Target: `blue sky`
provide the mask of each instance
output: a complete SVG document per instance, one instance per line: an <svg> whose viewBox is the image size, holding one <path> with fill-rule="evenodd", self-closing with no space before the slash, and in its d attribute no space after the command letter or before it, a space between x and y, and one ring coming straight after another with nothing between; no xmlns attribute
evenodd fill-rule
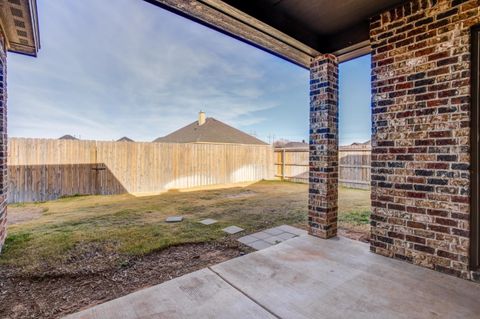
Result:
<svg viewBox="0 0 480 319"><path fill-rule="evenodd" d="M87 0L38 1L42 48L37 59L14 54L9 54L9 136L56 138L67 133L86 139L113 140L125 136L141 141L150 141L194 121L199 110L204 110L207 114L267 141L274 137L295 140L307 139L309 103L308 90L309 71L246 44L139 0L117 0L114 7L109 1ZM340 105L341 144L366 140L370 137L369 92L369 62L367 57L341 65L340 71L341 87L345 86L350 94L344 96L341 89Z"/></svg>
<svg viewBox="0 0 480 319"><path fill-rule="evenodd" d="M371 137L371 111L370 107L371 91L371 78L370 71L371 57L368 55L340 64L339 67L339 141L340 145L346 145L355 142L363 142L368 141Z"/></svg>

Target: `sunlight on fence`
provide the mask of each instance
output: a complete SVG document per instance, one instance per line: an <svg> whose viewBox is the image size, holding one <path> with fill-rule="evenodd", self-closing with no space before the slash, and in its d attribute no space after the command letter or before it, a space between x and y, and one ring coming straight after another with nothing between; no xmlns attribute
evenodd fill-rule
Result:
<svg viewBox="0 0 480 319"><path fill-rule="evenodd" d="M109 194L132 193L136 194L162 192L173 188L182 189L204 186L234 184L273 178L273 152L270 145L215 144L120 142L11 138L9 142L8 166L9 170L9 202L40 201L55 199L61 196L80 194Z"/></svg>

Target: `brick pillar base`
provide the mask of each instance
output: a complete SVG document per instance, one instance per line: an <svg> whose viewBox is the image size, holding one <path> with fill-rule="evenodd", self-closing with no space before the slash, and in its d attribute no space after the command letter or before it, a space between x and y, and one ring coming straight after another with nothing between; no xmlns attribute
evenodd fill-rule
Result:
<svg viewBox="0 0 480 319"><path fill-rule="evenodd" d="M310 150L309 191L308 214L309 234L325 239L337 236L338 186L338 62L336 57L332 55L321 55L312 62L310 70Z"/></svg>

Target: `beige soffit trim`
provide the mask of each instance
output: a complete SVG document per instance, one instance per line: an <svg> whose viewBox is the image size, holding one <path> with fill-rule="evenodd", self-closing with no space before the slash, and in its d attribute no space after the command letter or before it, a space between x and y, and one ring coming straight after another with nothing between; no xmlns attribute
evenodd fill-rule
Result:
<svg viewBox="0 0 480 319"><path fill-rule="evenodd" d="M370 53L371 51L370 41L366 39L366 41L361 42L343 49L342 49L332 53L337 56L339 62L345 62L353 59Z"/></svg>
<svg viewBox="0 0 480 319"><path fill-rule="evenodd" d="M38 12L37 7L36 0L29 0L30 15L32 22L31 20L32 28L32 32L34 39L35 50L38 52L38 51L41 47L40 40L39 23L38 18Z"/></svg>

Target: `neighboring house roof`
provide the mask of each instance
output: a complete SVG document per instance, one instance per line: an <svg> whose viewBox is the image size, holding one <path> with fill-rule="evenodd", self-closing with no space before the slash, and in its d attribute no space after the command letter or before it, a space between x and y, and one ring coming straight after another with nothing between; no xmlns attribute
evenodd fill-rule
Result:
<svg viewBox="0 0 480 319"><path fill-rule="evenodd" d="M309 144L304 142L289 142L284 145L283 144L283 148L309 148Z"/></svg>
<svg viewBox="0 0 480 319"><path fill-rule="evenodd" d="M362 143L356 142L355 142L349 145L344 145L339 147L340 150L370 150L371 148L371 140Z"/></svg>
<svg viewBox="0 0 480 319"><path fill-rule="evenodd" d="M369 145L371 144L371 140L368 140L368 141L361 143L355 142L351 144L351 146L358 145Z"/></svg>
<svg viewBox="0 0 480 319"><path fill-rule="evenodd" d="M130 139L131 138L125 136L121 138L116 141L121 142L123 141L124 142L134 142L134 140Z"/></svg>
<svg viewBox="0 0 480 319"><path fill-rule="evenodd" d="M210 117L206 119L204 124L200 125L198 121L196 121L166 136L155 139L154 142L179 143L223 143L246 144L252 144L267 145L267 143L213 118Z"/></svg>
<svg viewBox="0 0 480 319"><path fill-rule="evenodd" d="M65 135L59 138L59 140L78 140L78 139L71 135L67 135L69 134Z"/></svg>

